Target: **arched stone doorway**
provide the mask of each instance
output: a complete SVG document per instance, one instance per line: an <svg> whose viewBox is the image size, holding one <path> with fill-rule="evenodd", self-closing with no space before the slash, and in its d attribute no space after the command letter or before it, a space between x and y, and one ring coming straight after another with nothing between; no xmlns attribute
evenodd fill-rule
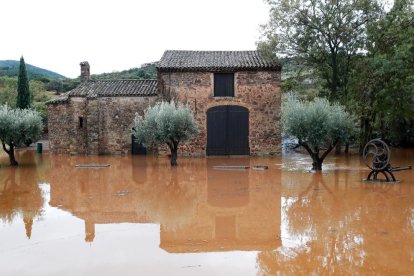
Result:
<svg viewBox="0 0 414 276"><path fill-rule="evenodd" d="M211 107L207 112L207 155L249 155L250 150L249 147L249 112L247 108L241 106L229 105Z"/></svg>

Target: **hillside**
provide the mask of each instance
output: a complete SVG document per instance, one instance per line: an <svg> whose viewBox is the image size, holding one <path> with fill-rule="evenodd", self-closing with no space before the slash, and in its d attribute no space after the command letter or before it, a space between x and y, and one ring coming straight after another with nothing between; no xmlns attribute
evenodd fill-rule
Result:
<svg viewBox="0 0 414 276"><path fill-rule="evenodd" d="M104 73L90 76L94 80L108 80L131 79L156 79L157 77L157 72L156 70L157 62L152 62L154 63L147 63L140 66L142 67L136 68L132 68L127 70L119 71L121 72Z"/></svg>
<svg viewBox="0 0 414 276"><path fill-rule="evenodd" d="M44 77L46 77L53 80L63 80L67 78L55 72L34 66L27 63L26 62L26 67L28 74L29 80L38 79ZM11 60L0 60L0 77L2 76L6 76L13 77L18 76L19 66L19 61Z"/></svg>

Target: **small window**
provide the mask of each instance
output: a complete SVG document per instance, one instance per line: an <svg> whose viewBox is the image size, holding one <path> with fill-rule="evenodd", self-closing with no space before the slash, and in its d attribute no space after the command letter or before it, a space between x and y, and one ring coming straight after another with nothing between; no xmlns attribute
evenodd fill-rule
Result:
<svg viewBox="0 0 414 276"><path fill-rule="evenodd" d="M79 128L82 129L84 125L84 121L83 117L79 117Z"/></svg>
<svg viewBox="0 0 414 276"><path fill-rule="evenodd" d="M214 96L217 97L234 97L234 73L215 73L214 76Z"/></svg>

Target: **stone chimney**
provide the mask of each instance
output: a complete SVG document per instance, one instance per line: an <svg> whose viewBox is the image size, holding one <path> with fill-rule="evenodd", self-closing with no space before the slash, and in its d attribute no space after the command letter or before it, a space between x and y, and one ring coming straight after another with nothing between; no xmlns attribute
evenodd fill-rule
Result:
<svg viewBox="0 0 414 276"><path fill-rule="evenodd" d="M90 66L88 62L86 61L84 61L80 63L81 69L81 73L80 78L81 82L84 82L90 80Z"/></svg>

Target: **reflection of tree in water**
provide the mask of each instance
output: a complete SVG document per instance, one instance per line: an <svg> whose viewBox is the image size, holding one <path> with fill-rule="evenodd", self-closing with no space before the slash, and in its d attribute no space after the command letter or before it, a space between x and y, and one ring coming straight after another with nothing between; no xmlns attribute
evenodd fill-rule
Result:
<svg viewBox="0 0 414 276"><path fill-rule="evenodd" d="M407 201L405 205L401 203L401 192L397 186L392 185L360 183L349 185L347 177L341 179L337 172L327 176L314 174L309 185L296 196L284 199L282 207L283 220L286 231L283 238L294 245L284 246L274 251L267 251L259 253L257 261L263 275L275 275L279 273L296 275L303 274L342 274L388 273L405 273L414 267L410 258L414 242L413 229L407 226L407 219L411 204ZM401 239L405 244L395 244Z"/></svg>
<svg viewBox="0 0 414 276"><path fill-rule="evenodd" d="M349 227L357 218L358 213L346 213L347 209L343 201L335 195L321 173L314 173L308 186L295 198L286 199L286 203L282 208L285 218L284 222L289 236L295 239L299 239L299 246L293 247L283 247L276 251L261 252L258 257L258 261L265 275L273 275L277 273L298 274L315 274L344 273L362 265L365 252L361 246L363 240L361 234Z"/></svg>
<svg viewBox="0 0 414 276"><path fill-rule="evenodd" d="M43 199L41 190L38 184L38 173L35 165L33 152L26 151L20 157L25 163L34 165L25 165L23 164L17 168L11 167L2 168L2 173L0 176L0 219L4 222L12 223L20 214L25 224L27 238L30 238L33 221L41 216L44 199Z"/></svg>
<svg viewBox="0 0 414 276"><path fill-rule="evenodd" d="M335 198L330 188L326 184L322 174L320 173L314 173L312 176L312 180L306 188L297 197L291 198L286 198L286 203L282 208L282 212L284 212L289 219L285 221L286 228L291 235L296 237L303 236L309 236L310 239L315 238L315 231L318 226L326 222L326 219L332 216L332 211L331 206ZM325 197L326 193L328 193L329 197ZM335 205L334 208L338 208L340 206Z"/></svg>
<svg viewBox="0 0 414 276"><path fill-rule="evenodd" d="M139 216L143 213L153 221L158 221L165 230L173 230L189 223L194 216L196 211L197 203L199 200L197 190L197 182L200 176L200 167L191 163L173 168L168 164L159 160L153 162L149 161L147 173L151 175L146 183L144 188L141 192L137 204L137 212Z"/></svg>

